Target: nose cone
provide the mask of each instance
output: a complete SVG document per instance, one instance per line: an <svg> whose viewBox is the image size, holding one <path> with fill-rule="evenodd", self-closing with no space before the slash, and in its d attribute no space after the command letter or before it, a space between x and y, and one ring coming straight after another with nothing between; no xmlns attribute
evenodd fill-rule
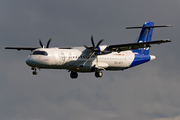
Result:
<svg viewBox="0 0 180 120"><path fill-rule="evenodd" d="M34 62L31 56L29 56L26 60L26 64L30 66L33 66Z"/></svg>
<svg viewBox="0 0 180 120"><path fill-rule="evenodd" d="M153 55L150 55L150 60L153 60L157 58Z"/></svg>

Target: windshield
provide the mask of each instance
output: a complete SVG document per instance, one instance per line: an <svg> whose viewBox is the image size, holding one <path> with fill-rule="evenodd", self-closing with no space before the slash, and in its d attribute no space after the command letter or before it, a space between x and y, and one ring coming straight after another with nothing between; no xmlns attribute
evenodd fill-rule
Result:
<svg viewBox="0 0 180 120"><path fill-rule="evenodd" d="M33 55L43 55L47 56L48 55L47 52L43 51L35 51L34 50Z"/></svg>

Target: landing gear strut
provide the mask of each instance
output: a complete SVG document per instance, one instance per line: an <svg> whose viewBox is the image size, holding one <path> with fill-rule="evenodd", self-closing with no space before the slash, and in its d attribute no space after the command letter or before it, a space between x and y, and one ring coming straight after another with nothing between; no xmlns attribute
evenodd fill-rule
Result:
<svg viewBox="0 0 180 120"><path fill-rule="evenodd" d="M78 73L74 71L71 71L70 76L72 79L76 79L78 77Z"/></svg>
<svg viewBox="0 0 180 120"><path fill-rule="evenodd" d="M95 77L100 78L103 76L103 75L102 71L96 71L95 73Z"/></svg>
<svg viewBox="0 0 180 120"><path fill-rule="evenodd" d="M32 67L31 69L35 71L32 72L33 75L37 75L38 73L36 67Z"/></svg>

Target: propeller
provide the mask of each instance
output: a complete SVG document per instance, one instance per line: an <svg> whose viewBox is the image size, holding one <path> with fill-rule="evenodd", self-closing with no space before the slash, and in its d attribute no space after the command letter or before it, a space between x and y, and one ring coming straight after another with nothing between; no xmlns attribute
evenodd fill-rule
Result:
<svg viewBox="0 0 180 120"><path fill-rule="evenodd" d="M98 49L98 48L101 43L101 42L105 41L102 39L100 40L96 46L95 46L93 38L93 35L91 35L91 39L92 47L86 47L88 46L84 45L85 48L93 51L93 53L94 51L96 55L98 52L100 52Z"/></svg>
<svg viewBox="0 0 180 120"><path fill-rule="evenodd" d="M49 48L49 45L52 39L50 38L47 43L46 48ZM41 41L41 39L39 39L39 43L42 48L44 47Z"/></svg>
<svg viewBox="0 0 180 120"><path fill-rule="evenodd" d="M86 47L88 46L84 45L85 48L91 50L93 53L87 58L89 59L85 59L87 60L81 65L79 66L82 67L88 62L91 57L95 54L96 60L96 66L98 66L98 57L97 59L98 52L100 52L100 50L98 50L98 48L101 43L101 42L105 41L102 39L100 40L96 46L95 46L93 38L93 35L91 35L91 39L92 47Z"/></svg>

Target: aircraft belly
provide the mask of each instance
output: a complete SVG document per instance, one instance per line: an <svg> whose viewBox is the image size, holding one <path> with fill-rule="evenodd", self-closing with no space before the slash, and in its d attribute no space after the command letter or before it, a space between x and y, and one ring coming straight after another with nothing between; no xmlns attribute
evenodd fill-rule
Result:
<svg viewBox="0 0 180 120"><path fill-rule="evenodd" d="M73 69L72 67L71 70L79 72L90 72L92 69L93 63L91 61L87 62L82 66L84 67L80 67L81 64L85 62L85 60L83 61L77 61L75 65L74 63Z"/></svg>
<svg viewBox="0 0 180 120"><path fill-rule="evenodd" d="M121 70L122 70L126 67L109 67L105 70L114 71L118 70L116 71Z"/></svg>
<svg viewBox="0 0 180 120"><path fill-rule="evenodd" d="M65 63L61 65L56 65L58 64L54 65L50 65L46 68L57 69L66 69L71 71L84 72L88 72L92 71L92 62L88 62L82 67L80 67L78 66L86 61L84 60L77 61L73 60L74 61L70 61Z"/></svg>

